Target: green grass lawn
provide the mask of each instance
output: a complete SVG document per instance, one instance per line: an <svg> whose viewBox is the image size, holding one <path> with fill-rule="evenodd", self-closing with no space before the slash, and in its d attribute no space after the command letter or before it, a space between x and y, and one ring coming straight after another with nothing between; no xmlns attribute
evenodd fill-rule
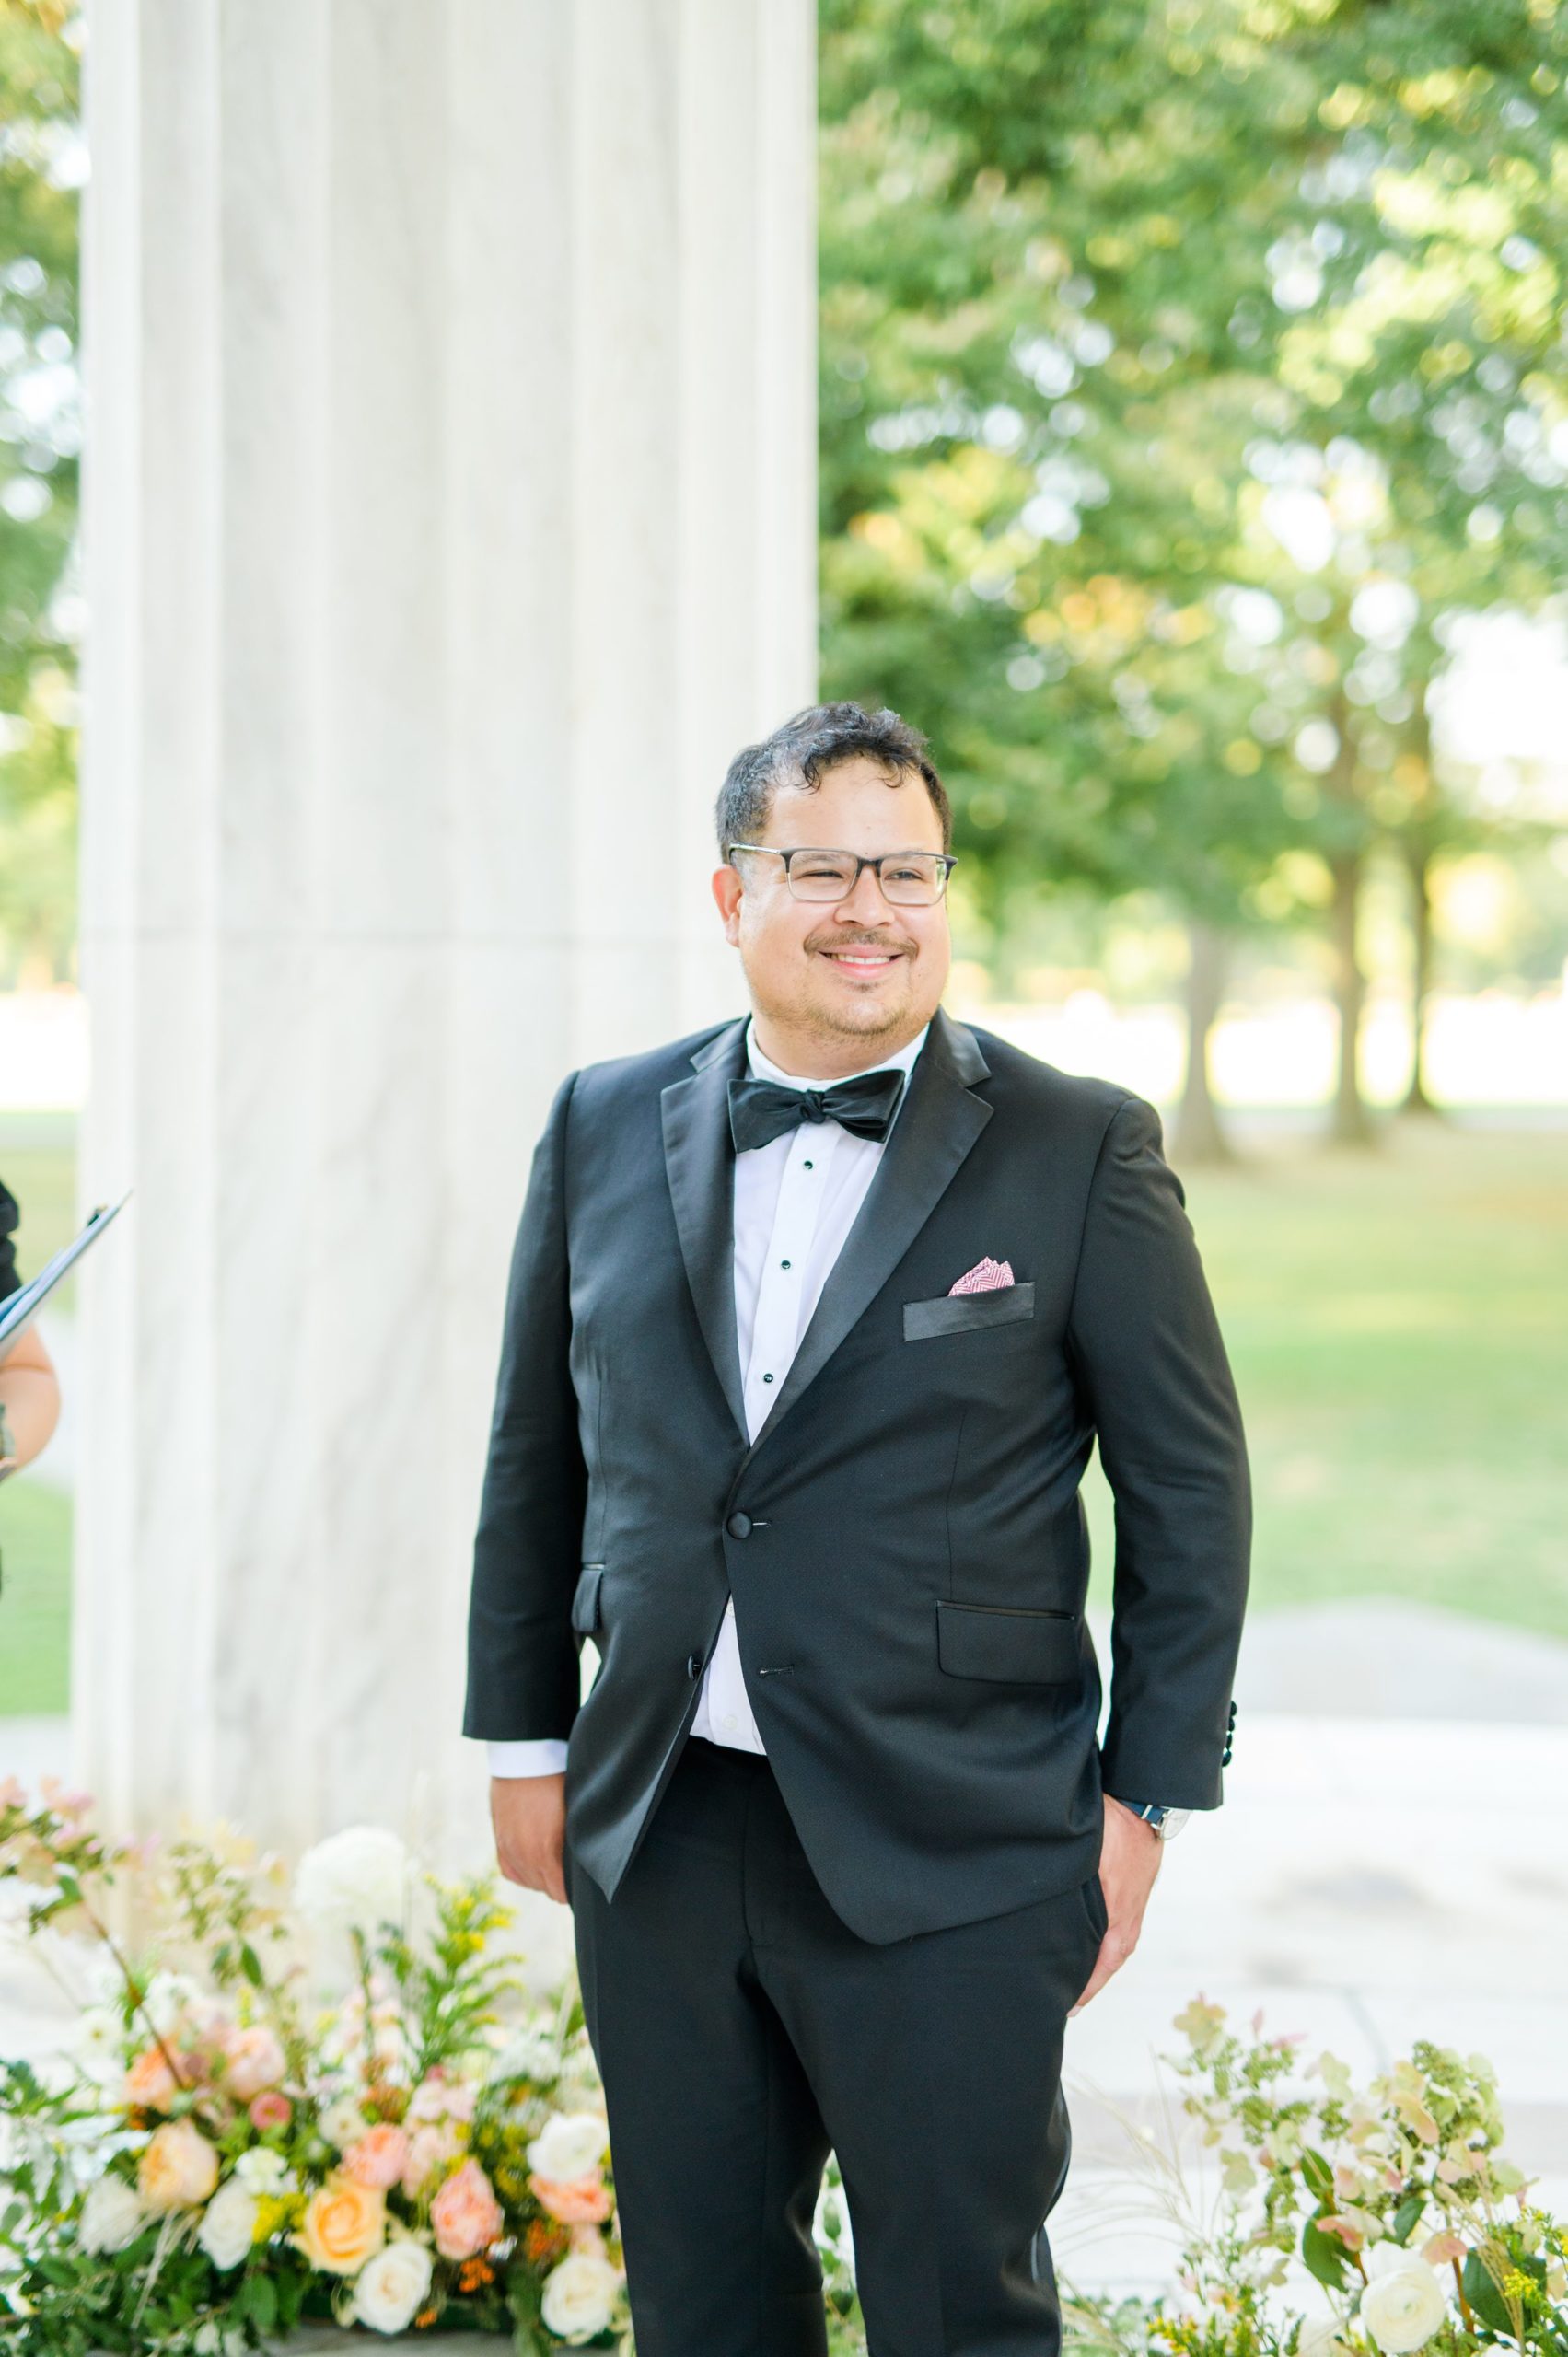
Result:
<svg viewBox="0 0 1568 2357"><path fill-rule="evenodd" d="M1469 1131L1436 1124L1395 1124L1378 1152L1353 1155L1296 1142L1257 1148L1242 1167L1191 1174L1187 1197L1229 1346L1248 1429L1257 1508L1251 1607L1375 1594L1420 1599L1568 1638L1568 1132ZM24 1475L0 1487L0 1715L64 1708L68 1648L70 1515L67 1504ZM70 1124L54 1116L0 1117L0 1172L24 1206L19 1260L26 1275L75 1231ZM1110 1501L1096 1468L1086 1487L1095 1542L1095 1600L1109 1605Z"/></svg>
<svg viewBox="0 0 1568 2357"><path fill-rule="evenodd" d="M1301 1145L1256 1155L1243 1169L1194 1172L1188 1183L1189 1206L1226 1337L1247 1426L1255 1489L1254 1606L1378 1594L1411 1597L1568 1638L1568 1132L1465 1131L1441 1123L1396 1123L1378 1151L1362 1155ZM1109 1599L1109 1498L1094 1475L1097 1595Z"/></svg>

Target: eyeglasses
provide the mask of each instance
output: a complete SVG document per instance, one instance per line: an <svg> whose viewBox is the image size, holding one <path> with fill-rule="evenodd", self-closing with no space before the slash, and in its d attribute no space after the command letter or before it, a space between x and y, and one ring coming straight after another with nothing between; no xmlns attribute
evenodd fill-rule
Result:
<svg viewBox="0 0 1568 2357"><path fill-rule="evenodd" d="M782 859L788 888L796 899L824 903L840 902L856 888L863 868L875 868L882 894L891 905L930 905L942 899L957 855L916 852L894 853L868 858L844 850L801 847L787 849L735 842L726 845L726 862L738 850Z"/></svg>

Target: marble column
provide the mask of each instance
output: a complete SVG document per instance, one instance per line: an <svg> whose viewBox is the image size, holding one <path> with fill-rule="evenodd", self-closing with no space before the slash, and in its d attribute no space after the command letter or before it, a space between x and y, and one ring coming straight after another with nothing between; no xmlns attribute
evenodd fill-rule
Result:
<svg viewBox="0 0 1568 2357"><path fill-rule="evenodd" d="M75 1765L125 1831L223 1814L289 1851L344 1823L374 1818L466 1855L485 1847L483 1755L459 1736L468 1576L511 1237L548 1096L570 1065L672 1038L744 1003L709 895L712 803L731 751L815 694L814 11L800 0L100 0L89 8L85 349L89 401L83 954L94 1054L80 1201L135 1193L82 1278L83 1397L73 1659Z"/></svg>

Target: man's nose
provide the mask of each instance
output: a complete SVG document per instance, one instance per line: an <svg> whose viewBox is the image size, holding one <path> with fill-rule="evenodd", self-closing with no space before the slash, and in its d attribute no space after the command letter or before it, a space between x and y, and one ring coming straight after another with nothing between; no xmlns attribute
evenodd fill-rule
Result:
<svg viewBox="0 0 1568 2357"><path fill-rule="evenodd" d="M837 906L836 914L842 920L874 927L891 921L890 907L881 890L880 881L875 867L867 866L861 869L854 888Z"/></svg>

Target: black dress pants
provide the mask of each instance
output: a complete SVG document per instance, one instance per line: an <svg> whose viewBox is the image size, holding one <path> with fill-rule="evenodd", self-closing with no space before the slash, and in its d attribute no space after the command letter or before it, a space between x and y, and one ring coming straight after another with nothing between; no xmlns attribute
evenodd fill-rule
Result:
<svg viewBox="0 0 1568 2357"><path fill-rule="evenodd" d="M1072 2140L1060 2079L1065 2015L1088 1981L1108 1920L1098 1876L1015 1911L884 1945L861 1940L829 1906L806 1859L767 1758L689 1736L612 1904L566 1850L565 1869L587 2030L603 2083L637 2357L824 2357L827 2327L811 2221L830 2148L842 2174L871 2357L1059 2357L1060 2310L1044 2221L1063 2189Z"/></svg>

